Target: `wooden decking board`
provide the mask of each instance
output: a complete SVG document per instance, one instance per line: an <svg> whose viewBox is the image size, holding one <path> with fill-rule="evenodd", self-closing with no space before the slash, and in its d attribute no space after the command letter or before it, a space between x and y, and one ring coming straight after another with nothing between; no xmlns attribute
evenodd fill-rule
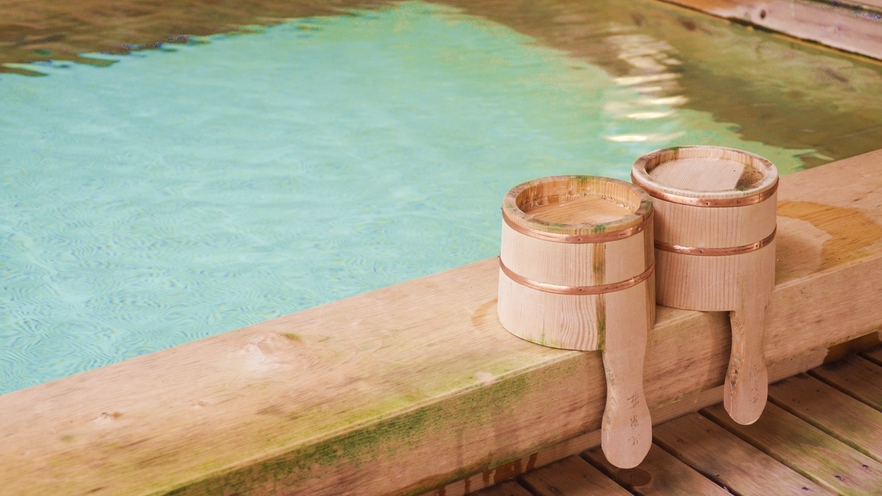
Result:
<svg viewBox="0 0 882 496"><path fill-rule="evenodd" d="M743 426L733 422L720 404L702 411L703 414L779 461L824 487L845 494L853 495L882 494L882 464L848 446L773 404L768 404L760 419L753 425Z"/></svg>
<svg viewBox="0 0 882 496"><path fill-rule="evenodd" d="M484 489L473 493L471 493L477 496L533 496L529 491L514 481L508 481Z"/></svg>
<svg viewBox="0 0 882 496"><path fill-rule="evenodd" d="M881 366L882 366L882 346L879 346L861 353L861 356Z"/></svg>
<svg viewBox="0 0 882 496"><path fill-rule="evenodd" d="M882 412L806 374L800 374L770 386L769 393L770 400L787 411L878 461L882 462Z"/></svg>
<svg viewBox="0 0 882 496"><path fill-rule="evenodd" d="M810 371L811 375L849 395L877 409L882 411L882 366L859 356L850 356L845 359L822 366Z"/></svg>
<svg viewBox="0 0 882 496"><path fill-rule="evenodd" d="M609 464L599 447L586 451L583 455L590 461L628 490L641 496L686 495L717 496L730 496L730 492L676 458L657 445L653 444L646 458L638 467L631 469L619 469Z"/></svg>
<svg viewBox="0 0 882 496"><path fill-rule="evenodd" d="M692 413L656 427L653 432L656 443L691 467L724 486L734 493L743 496L838 494L814 483L708 419L696 413Z"/></svg>
<svg viewBox="0 0 882 496"><path fill-rule="evenodd" d="M535 470L521 477L521 483L531 490L536 496L628 496L632 494L626 490L595 467L577 455L565 459Z"/></svg>

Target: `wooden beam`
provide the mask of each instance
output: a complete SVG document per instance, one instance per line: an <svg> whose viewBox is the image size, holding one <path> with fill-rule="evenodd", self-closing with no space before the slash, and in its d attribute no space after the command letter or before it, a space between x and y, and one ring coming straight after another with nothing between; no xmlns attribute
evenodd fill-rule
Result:
<svg viewBox="0 0 882 496"><path fill-rule="evenodd" d="M524 456L599 430L606 388L600 352L559 351L522 341L503 330L496 319L497 260L491 259L70 377L0 396L0 485L7 494L259 494L270 493L345 494L419 493L490 469L498 481L536 465ZM780 188L777 283L767 324L765 350L772 380L821 365L828 347L879 330L882 325L882 150L782 178ZM674 412L719 400L729 354L730 333L727 315L658 308L658 323L650 333L645 366L645 393L653 412Z"/></svg>
<svg viewBox="0 0 882 496"><path fill-rule="evenodd" d="M667 2L677 4L738 22L749 24L850 52L882 60L882 3L877 0L853 0L841 2L834 0L662 0Z"/></svg>

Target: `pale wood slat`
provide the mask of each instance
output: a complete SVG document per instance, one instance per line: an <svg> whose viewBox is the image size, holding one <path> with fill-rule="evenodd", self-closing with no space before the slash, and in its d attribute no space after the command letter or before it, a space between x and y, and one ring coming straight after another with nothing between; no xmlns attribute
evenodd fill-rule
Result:
<svg viewBox="0 0 882 496"><path fill-rule="evenodd" d="M692 413L658 426L653 430L656 443L693 468L726 487L733 492L742 496L755 495L759 496L792 494L806 495L837 494L816 484L727 431L710 420L696 413Z"/></svg>
<svg viewBox="0 0 882 496"><path fill-rule="evenodd" d="M882 0L855 0L851 3L861 6L865 8L877 10L882 10Z"/></svg>
<svg viewBox="0 0 882 496"><path fill-rule="evenodd" d="M844 359L821 366L812 370L810 374L863 402L877 409L882 411L882 366L876 364L859 356L849 356Z"/></svg>
<svg viewBox="0 0 882 496"><path fill-rule="evenodd" d="M470 494L477 496L533 496L530 492L521 486L516 482L512 481L507 481Z"/></svg>
<svg viewBox="0 0 882 496"><path fill-rule="evenodd" d="M609 474L620 484L635 494L649 496L660 495L675 495L730 496L728 491L671 455L657 445L653 444L645 460L634 469L620 469L609 464L599 447L584 452L583 456Z"/></svg>
<svg viewBox="0 0 882 496"><path fill-rule="evenodd" d="M770 386L769 395L776 404L789 412L878 461L882 461L882 412L881 412L806 374L800 374Z"/></svg>
<svg viewBox="0 0 882 496"><path fill-rule="evenodd" d="M772 404L767 404L765 411L755 424L747 426L740 425L731 420L721 404L702 410L705 415L774 458L824 487L848 495L882 494L882 464L859 452Z"/></svg>
<svg viewBox="0 0 882 496"><path fill-rule="evenodd" d="M863 356L863 357L877 364L882 365L882 346L881 346L868 350L860 354Z"/></svg>
<svg viewBox="0 0 882 496"><path fill-rule="evenodd" d="M628 496L630 493L585 460L577 456L572 456L565 459L530 472L522 477L521 482L538 496L618 496Z"/></svg>

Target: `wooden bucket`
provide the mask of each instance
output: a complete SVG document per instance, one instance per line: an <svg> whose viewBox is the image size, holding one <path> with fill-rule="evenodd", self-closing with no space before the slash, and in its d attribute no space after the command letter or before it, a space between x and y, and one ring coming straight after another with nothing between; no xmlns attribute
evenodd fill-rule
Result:
<svg viewBox="0 0 882 496"><path fill-rule="evenodd" d="M508 331L528 341L551 347L580 350L602 350L607 380L607 402L602 427L602 447L611 463L624 468L636 466L645 456L651 443L651 423L643 392L643 364L648 330L655 322L653 231L653 209L651 199L639 188L619 180L589 176L553 176L539 179L516 186L504 198L499 280L498 314L501 323Z"/></svg>
<svg viewBox="0 0 882 496"><path fill-rule="evenodd" d="M655 232L657 297L660 304L678 308L707 311L730 311L733 339L729 367L725 384L724 404L733 420L748 425L758 419L766 403L768 378L763 352L764 317L774 284L776 216L778 175L777 168L769 161L752 153L727 148L706 146L687 146L657 150L637 159L632 170L632 181L646 190L653 199L656 211Z"/></svg>

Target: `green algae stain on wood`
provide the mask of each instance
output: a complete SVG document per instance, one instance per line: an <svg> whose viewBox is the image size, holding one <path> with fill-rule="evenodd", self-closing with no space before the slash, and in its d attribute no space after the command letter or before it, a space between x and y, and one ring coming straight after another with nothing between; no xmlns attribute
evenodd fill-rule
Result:
<svg viewBox="0 0 882 496"><path fill-rule="evenodd" d="M516 422L524 403L532 396L542 396L555 375L579 373L579 367L566 360L537 375L518 373L499 378L495 382L466 391L453 401L416 408L379 420L368 426L356 426L353 430L309 444L295 446L289 451L266 460L218 471L210 476L164 493L183 495L234 493L286 494L292 491L304 491L310 494L333 494L341 489L334 481L349 481L348 491L359 477L380 477L391 465L405 464L411 453L427 449L441 450L437 445L463 451L463 464L450 473L420 483L420 487L411 488L407 493L417 493L427 490L448 479L453 480L467 473L477 472L520 455L514 451L487 449L486 436L494 437L504 445L518 436L517 428L500 433L501 419L509 418ZM463 438L473 441L463 444Z"/></svg>
<svg viewBox="0 0 882 496"><path fill-rule="evenodd" d="M606 315L605 295L597 295L596 302L596 331L597 343L595 349L600 350L605 349Z"/></svg>
<svg viewBox="0 0 882 496"><path fill-rule="evenodd" d="M602 243L596 243L592 245L592 256L594 284L598 286L605 284L606 274L605 275L606 263L606 244Z"/></svg>

